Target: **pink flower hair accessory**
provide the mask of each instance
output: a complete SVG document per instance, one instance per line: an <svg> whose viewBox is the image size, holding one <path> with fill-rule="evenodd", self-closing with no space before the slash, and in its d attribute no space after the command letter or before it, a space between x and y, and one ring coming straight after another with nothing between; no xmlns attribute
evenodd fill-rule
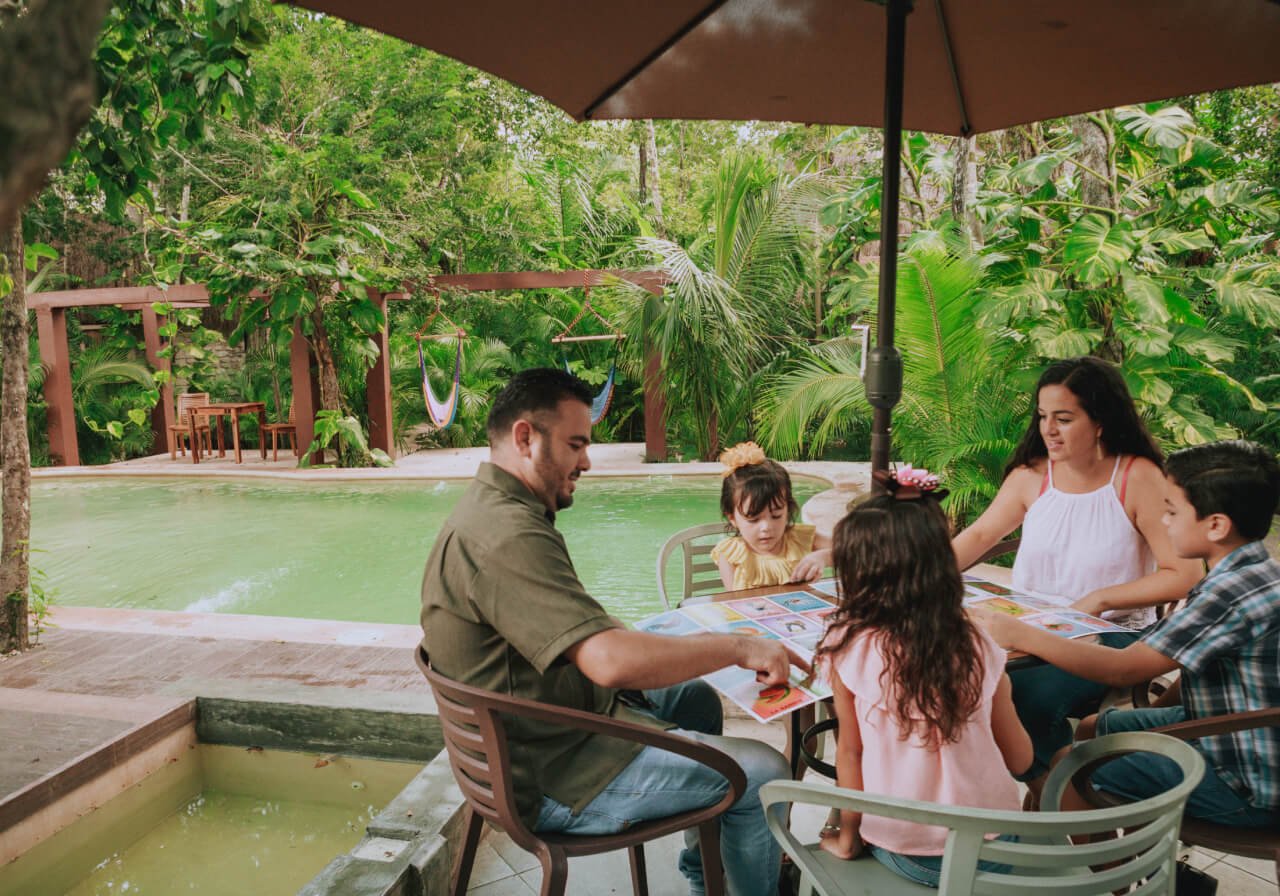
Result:
<svg viewBox="0 0 1280 896"><path fill-rule="evenodd" d="M915 468L909 464L905 464L894 471L877 471L873 478L890 494L899 500L916 500L927 495L937 500L944 498L949 494L948 490L940 487L941 483L940 477L924 468Z"/></svg>

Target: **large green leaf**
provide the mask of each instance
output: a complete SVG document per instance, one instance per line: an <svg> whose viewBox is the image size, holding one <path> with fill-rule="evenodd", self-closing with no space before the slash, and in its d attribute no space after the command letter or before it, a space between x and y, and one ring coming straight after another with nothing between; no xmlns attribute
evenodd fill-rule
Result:
<svg viewBox="0 0 1280 896"><path fill-rule="evenodd" d="M1067 270L1087 286L1098 286L1104 284L1119 274L1121 265L1127 261L1136 247L1131 225L1125 221L1112 222L1100 214L1090 214L1081 218L1072 226L1063 250L1063 256L1067 264Z"/></svg>
<svg viewBox="0 0 1280 896"><path fill-rule="evenodd" d="M1177 106L1167 106L1150 111L1136 106L1118 108L1115 112L1116 118L1126 130L1143 140L1147 145L1167 149L1179 149L1189 140L1196 124L1188 112Z"/></svg>

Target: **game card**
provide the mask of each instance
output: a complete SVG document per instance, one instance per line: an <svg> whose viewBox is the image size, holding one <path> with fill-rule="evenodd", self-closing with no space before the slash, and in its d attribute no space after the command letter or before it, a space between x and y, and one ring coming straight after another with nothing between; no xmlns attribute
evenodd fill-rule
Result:
<svg viewBox="0 0 1280 896"><path fill-rule="evenodd" d="M737 612L748 618L756 618L781 614L787 611L767 598L761 597L738 599L724 602L725 605L731 607Z"/></svg>
<svg viewBox="0 0 1280 896"><path fill-rule="evenodd" d="M668 635L683 635L703 631L702 627L685 613L679 610L672 610L642 621L637 624L637 629L653 633Z"/></svg>

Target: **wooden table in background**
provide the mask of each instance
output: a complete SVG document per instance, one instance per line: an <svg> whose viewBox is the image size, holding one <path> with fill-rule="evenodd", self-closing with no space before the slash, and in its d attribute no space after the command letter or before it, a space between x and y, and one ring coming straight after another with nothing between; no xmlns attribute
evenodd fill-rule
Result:
<svg viewBox="0 0 1280 896"><path fill-rule="evenodd" d="M191 433L196 433L197 417L214 418L219 429L219 456L226 456L221 437L222 415L230 416L232 424L232 438L236 464L242 463L239 429L240 413L252 412L257 414L259 425L259 445L262 459L266 460L266 447L261 435L262 427L265 423L265 402L215 402L189 410ZM197 465L200 461L199 439L192 438L192 462Z"/></svg>

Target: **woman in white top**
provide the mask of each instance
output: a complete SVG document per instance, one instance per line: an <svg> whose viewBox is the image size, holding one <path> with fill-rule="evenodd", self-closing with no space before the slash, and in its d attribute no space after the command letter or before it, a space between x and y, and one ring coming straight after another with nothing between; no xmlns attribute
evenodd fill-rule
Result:
<svg viewBox="0 0 1280 896"><path fill-rule="evenodd" d="M1015 590L1033 593L1134 629L1136 634L1103 635L1103 644L1123 648L1154 620L1154 606L1183 598L1202 574L1198 563L1177 558L1162 524L1164 485L1160 452L1139 417L1119 369L1094 357L1057 361L1045 370L1036 386L1033 419L1005 470L1003 485L987 511L952 541L960 568L965 569L1020 525L1023 530L1012 577ZM1014 703L1035 747L1035 762L1025 777L1036 792L1054 752L1071 742L1071 730L1066 718L1095 712L1106 688L1044 664L1012 674Z"/></svg>

